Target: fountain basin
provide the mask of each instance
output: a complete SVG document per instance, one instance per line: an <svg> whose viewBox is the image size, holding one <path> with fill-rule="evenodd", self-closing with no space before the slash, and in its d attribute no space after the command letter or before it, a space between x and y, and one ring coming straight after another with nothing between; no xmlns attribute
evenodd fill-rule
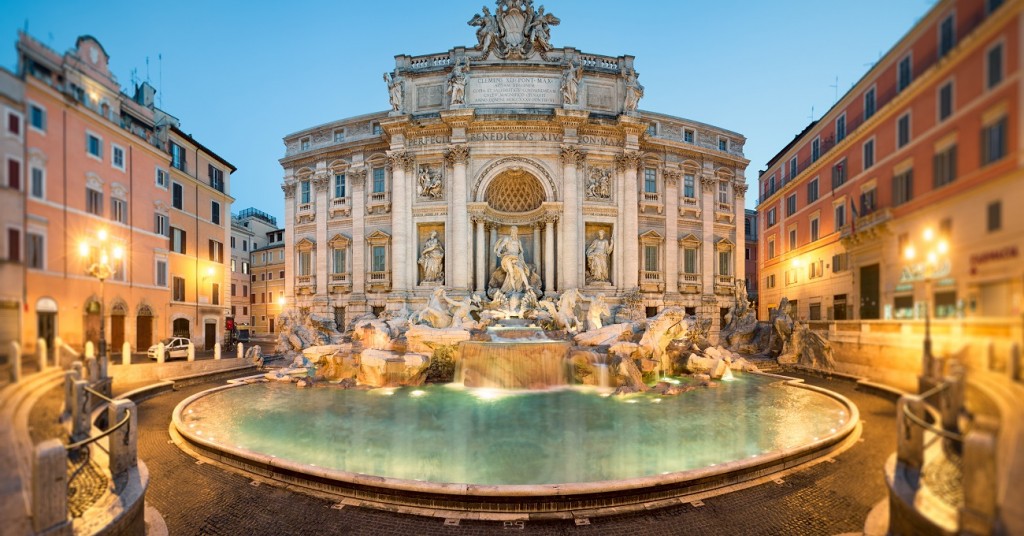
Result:
<svg viewBox="0 0 1024 536"><path fill-rule="evenodd" d="M534 517L569 517L581 511L596 515L649 507L652 503L672 499L756 479L836 451L855 439L859 418L856 406L835 393L765 375L738 374L736 381L674 397L605 397L575 389L510 394L494 390L454 389L442 386L364 391L329 389L301 390L278 384L233 385L206 391L183 401L174 411L171 435L187 450L281 482L339 494L359 504L448 517L466 511ZM371 420L354 421L356 414Z"/></svg>

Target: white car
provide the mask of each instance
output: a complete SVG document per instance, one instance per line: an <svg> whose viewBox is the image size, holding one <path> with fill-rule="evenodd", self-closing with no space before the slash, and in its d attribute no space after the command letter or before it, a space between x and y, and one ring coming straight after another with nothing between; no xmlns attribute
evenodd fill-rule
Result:
<svg viewBox="0 0 1024 536"><path fill-rule="evenodd" d="M173 337L160 341L164 346L164 360L168 360L174 358L186 358L188 354L188 349L189 339L181 337ZM150 359L157 359L158 345L154 345L148 348L147 354Z"/></svg>

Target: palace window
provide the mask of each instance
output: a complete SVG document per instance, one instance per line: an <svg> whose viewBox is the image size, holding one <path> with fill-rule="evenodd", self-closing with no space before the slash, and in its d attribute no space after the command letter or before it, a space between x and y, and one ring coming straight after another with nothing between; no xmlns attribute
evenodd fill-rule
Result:
<svg viewBox="0 0 1024 536"><path fill-rule="evenodd" d="M845 202L843 202L834 206L834 220L835 230L838 231L845 225Z"/></svg>
<svg viewBox="0 0 1024 536"><path fill-rule="evenodd" d="M874 86L865 92L864 97L864 119L867 120L875 114L876 110L876 90Z"/></svg>
<svg viewBox="0 0 1024 536"><path fill-rule="evenodd" d="M312 252L307 250L298 252L298 275L303 276L311 275L312 271L311 258L312 260Z"/></svg>
<svg viewBox="0 0 1024 536"><path fill-rule="evenodd" d="M172 183L172 206L177 209L183 210L183 187L181 184L174 182L176 183Z"/></svg>
<svg viewBox="0 0 1024 536"><path fill-rule="evenodd" d="M939 32L939 56L942 57L946 55L955 45L956 41L954 14L950 14L940 23Z"/></svg>
<svg viewBox="0 0 1024 536"><path fill-rule="evenodd" d="M866 170L873 166L875 161L875 152L874 139L866 141L863 145L863 166L865 170Z"/></svg>
<svg viewBox="0 0 1024 536"><path fill-rule="evenodd" d="M933 171L934 187L938 188L954 181L956 177L957 153L957 147L955 143L935 154L933 158Z"/></svg>
<svg viewBox="0 0 1024 536"><path fill-rule="evenodd" d="M223 244L218 241L210 239L208 244L209 248L209 260L216 262L223 263L224 258L223 253Z"/></svg>
<svg viewBox="0 0 1024 536"><path fill-rule="evenodd" d="M224 192L224 171L215 167L211 164L208 164L208 173L209 185L213 188L221 192Z"/></svg>
<svg viewBox="0 0 1024 536"><path fill-rule="evenodd" d="M302 151L306 151L310 149L310 138L306 137L308 138L302 138L300 141L300 150Z"/></svg>
<svg viewBox="0 0 1024 536"><path fill-rule="evenodd" d="M845 113L836 119L835 126L835 133L836 143L841 142L846 136L846 117Z"/></svg>
<svg viewBox="0 0 1024 536"><path fill-rule="evenodd" d="M183 147L173 142L170 142L171 166L182 171L186 171L186 154Z"/></svg>
<svg viewBox="0 0 1024 536"><path fill-rule="evenodd" d="M211 219L212 223L219 225L221 222L221 206L219 202L215 201L211 201Z"/></svg>
<svg viewBox="0 0 1024 536"><path fill-rule="evenodd" d="M938 113L939 121L943 121L952 115L954 106L953 99L953 81L949 81L939 87L938 92Z"/></svg>
<svg viewBox="0 0 1024 536"><path fill-rule="evenodd" d="M773 259L776 255L776 243L774 238L769 238L767 245L767 255L768 259Z"/></svg>
<svg viewBox="0 0 1024 536"><path fill-rule="evenodd" d="M163 189L167 189L169 182L169 175L168 171L158 167L155 170L155 181L157 186Z"/></svg>
<svg viewBox="0 0 1024 536"><path fill-rule="evenodd" d="M652 168L644 168L644 193L657 193L657 174L656 169Z"/></svg>
<svg viewBox="0 0 1024 536"><path fill-rule="evenodd" d="M797 240L797 229L795 225L794 227L790 228L788 235L788 251L793 251L798 247Z"/></svg>
<svg viewBox="0 0 1024 536"><path fill-rule="evenodd" d="M342 274L347 272L346 257L346 250L342 248L335 248L333 251L333 273L338 274Z"/></svg>
<svg viewBox="0 0 1024 536"><path fill-rule="evenodd" d="M685 198L695 199L695 176L692 174L685 174L684 177L684 189L683 191Z"/></svg>
<svg viewBox="0 0 1024 536"><path fill-rule="evenodd" d="M113 198L111 200L111 219L119 223L127 224L128 215L127 202L121 199Z"/></svg>
<svg viewBox="0 0 1024 536"><path fill-rule="evenodd" d="M982 165L987 165L997 161L1006 156L1007 150L1007 118L1004 116L996 121L983 127L982 132Z"/></svg>
<svg viewBox="0 0 1024 536"><path fill-rule="evenodd" d="M897 121L897 148L901 148L908 144L910 140L911 133L910 116L910 112L908 111L899 117Z"/></svg>
<svg viewBox="0 0 1024 536"><path fill-rule="evenodd" d="M790 177L795 178L798 174L798 161L796 155L790 159L789 167Z"/></svg>
<svg viewBox="0 0 1024 536"><path fill-rule="evenodd" d="M898 82L897 86L898 92L909 86L912 81L912 59L909 54L898 63Z"/></svg>
<svg viewBox="0 0 1024 536"><path fill-rule="evenodd" d="M808 204L812 203L818 199L819 195L819 178L815 177L810 181L808 182L807 189L807 202Z"/></svg>
<svg viewBox="0 0 1024 536"><path fill-rule="evenodd" d="M168 236L168 230L169 228L167 215L163 214L154 214L154 232L159 235L164 236Z"/></svg>
<svg viewBox="0 0 1024 536"><path fill-rule="evenodd" d="M719 150L724 152L728 151L729 147L729 141L728 139L723 137L719 137L719 142L718 144Z"/></svg>
<svg viewBox="0 0 1024 536"><path fill-rule="evenodd" d="M301 182L300 201L302 204L306 204L310 203L311 196L310 189L310 181L306 180Z"/></svg>
<svg viewBox="0 0 1024 536"><path fill-rule="evenodd" d="M29 105L30 126L39 131L45 133L47 129L47 114L45 109L35 103Z"/></svg>
<svg viewBox="0 0 1024 536"><path fill-rule="evenodd" d="M29 195L34 198L39 199L45 199L45 170L42 168L33 166L30 171L30 182Z"/></svg>
<svg viewBox="0 0 1024 536"><path fill-rule="evenodd" d="M815 217L810 220L810 238L811 242L817 241L819 238L819 217Z"/></svg>
<svg viewBox="0 0 1024 536"><path fill-rule="evenodd" d="M346 174L336 174L334 178L334 198L343 198L347 197L346 192Z"/></svg>
<svg viewBox="0 0 1024 536"><path fill-rule="evenodd" d="M719 201L721 203L729 203L730 201L729 197L728 184L726 181L719 181L718 195Z"/></svg>
<svg viewBox="0 0 1024 536"><path fill-rule="evenodd" d="M787 197L786 202L786 216L792 216L797 210L797 196L795 193Z"/></svg>
<svg viewBox="0 0 1024 536"><path fill-rule="evenodd" d="M811 158L812 162L816 162L820 157L820 140L817 136L812 140L811 149Z"/></svg>
<svg viewBox="0 0 1024 536"><path fill-rule="evenodd" d="M987 51L986 58L986 74L987 88L992 89L1003 80L1003 65L1004 61L1003 46L1001 42Z"/></svg>
<svg viewBox="0 0 1024 536"><path fill-rule="evenodd" d="M865 215L875 211L877 208L877 200L876 189L874 186L862 192L860 198L860 203L861 207L860 211L860 215Z"/></svg>
<svg viewBox="0 0 1024 536"><path fill-rule="evenodd" d="M772 207L767 211L766 224L766 228L770 228L777 223L776 212L776 207Z"/></svg>
<svg viewBox="0 0 1024 536"><path fill-rule="evenodd" d="M1001 201L996 201L991 203L987 207L987 230L989 233L998 231L1002 228L1001 207Z"/></svg>
<svg viewBox="0 0 1024 536"><path fill-rule="evenodd" d="M373 246L372 248L371 271L376 272L382 272L386 271L386 250L385 246Z"/></svg>
<svg viewBox="0 0 1024 536"><path fill-rule="evenodd" d="M112 155L111 162L112 166L120 170L125 170L125 153L123 148L119 146L112 144Z"/></svg>
<svg viewBox="0 0 1024 536"><path fill-rule="evenodd" d="M87 132L86 139L86 148L89 155L102 160L102 140L97 136Z"/></svg>
<svg viewBox="0 0 1024 536"><path fill-rule="evenodd" d="M837 188L845 183L846 177L846 160L844 159L832 167L832 185L833 189Z"/></svg>
<svg viewBox="0 0 1024 536"><path fill-rule="evenodd" d="M186 254L186 239L187 235L185 231L179 228L171 227L170 230L170 250L182 254Z"/></svg>
<svg viewBox="0 0 1024 536"><path fill-rule="evenodd" d="M718 274L725 276L731 275L732 270L731 269L732 264L731 259L732 251L731 250L727 251L718 251L719 265Z"/></svg>
<svg viewBox="0 0 1024 536"><path fill-rule="evenodd" d="M173 285L173 290L172 297L173 301L184 302L185 300L185 279L181 277L172 277Z"/></svg>
<svg viewBox="0 0 1024 536"><path fill-rule="evenodd" d="M87 212L94 215L102 215L103 209L103 192L87 187L86 192L86 204Z"/></svg>
<svg viewBox="0 0 1024 536"><path fill-rule="evenodd" d="M374 168L372 172L372 193L384 193L386 190L386 176L384 168Z"/></svg>
<svg viewBox="0 0 1024 536"><path fill-rule="evenodd" d="M644 270L650 272L655 272L659 271L658 252L658 246L654 245L646 245L644 248Z"/></svg>
<svg viewBox="0 0 1024 536"><path fill-rule="evenodd" d="M689 274L695 274L699 273L698 252L697 248L694 247L684 248L684 264L683 262L684 273Z"/></svg>
<svg viewBox="0 0 1024 536"><path fill-rule="evenodd" d="M683 141L687 143L694 143L695 136L694 135L694 131L690 129L684 129L683 137Z"/></svg>

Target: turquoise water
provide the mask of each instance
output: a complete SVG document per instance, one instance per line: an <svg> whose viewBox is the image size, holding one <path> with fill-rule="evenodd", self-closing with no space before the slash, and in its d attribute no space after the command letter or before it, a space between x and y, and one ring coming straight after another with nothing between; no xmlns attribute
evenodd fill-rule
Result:
<svg viewBox="0 0 1024 536"><path fill-rule="evenodd" d="M215 392L189 405L183 413L183 425L204 439L254 452L336 470L410 480L497 485L575 483L628 479L707 467L805 444L835 432L848 417L840 403L829 397L762 378L738 374L736 380L674 396L638 395L627 397L603 396L592 390L567 389L539 392L480 390L441 386L363 391L324 387L300 389L291 384L259 383Z"/></svg>

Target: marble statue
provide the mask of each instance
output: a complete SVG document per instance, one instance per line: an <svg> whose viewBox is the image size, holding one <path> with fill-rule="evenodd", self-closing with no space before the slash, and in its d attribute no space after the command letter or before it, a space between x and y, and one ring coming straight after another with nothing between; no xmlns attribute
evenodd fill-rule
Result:
<svg viewBox="0 0 1024 536"><path fill-rule="evenodd" d="M472 294L460 300L454 300L444 295L445 302L451 307L450 311L452 319L450 327L457 328L471 328L475 327L475 323L472 318L471 313L480 310L481 300L477 294Z"/></svg>
<svg viewBox="0 0 1024 536"><path fill-rule="evenodd" d="M575 334L583 331L583 325L578 317L577 312L578 302L583 299L577 289L570 289L562 293L556 303L550 299L546 298L537 303L537 307L546 312L546 318L550 319L550 327L556 330L563 330L571 334Z"/></svg>
<svg viewBox="0 0 1024 536"><path fill-rule="evenodd" d="M500 267L505 273L505 278L500 288L501 293L523 292L530 289L529 270L523 257L524 249L521 241L518 236L518 227L512 226L509 235L499 238L494 247L494 253L500 260Z"/></svg>
<svg viewBox="0 0 1024 536"><path fill-rule="evenodd" d="M443 184L440 172L427 166L421 166L418 177L418 193L420 197L431 199L443 199Z"/></svg>
<svg viewBox="0 0 1024 536"><path fill-rule="evenodd" d="M555 26L560 24L560 19L549 13L545 13L545 6L540 6L536 14L532 16L532 20L528 23L527 30L529 38L528 41L533 45L533 49L541 53L546 52L552 48L550 44L550 26ZM528 8L527 13L532 14L532 6Z"/></svg>
<svg viewBox="0 0 1024 536"><path fill-rule="evenodd" d="M437 231L432 231L429 237L424 244L418 263L423 268L423 278L422 283L443 283L444 279L444 266L443 261L445 253L443 247L437 237Z"/></svg>
<svg viewBox="0 0 1024 536"><path fill-rule="evenodd" d="M579 84L583 75L583 69L581 64L570 62L567 66L562 78L562 87L563 103L566 105L577 105L579 97L578 94Z"/></svg>
<svg viewBox="0 0 1024 536"><path fill-rule="evenodd" d="M603 296L598 296L589 300L590 304L586 317L586 330L588 331L601 329L603 326L603 318L611 317L611 312Z"/></svg>
<svg viewBox="0 0 1024 536"><path fill-rule="evenodd" d="M383 77L388 87L390 103L394 112L401 112L403 108L402 77L396 75L392 75L388 73L384 73Z"/></svg>
<svg viewBox="0 0 1024 536"><path fill-rule="evenodd" d="M448 93L451 105L460 105L465 104L467 77L466 73L469 71L469 61L467 59L462 62L456 61L450 74L448 80Z"/></svg>
<svg viewBox="0 0 1024 536"><path fill-rule="evenodd" d="M610 199L611 195L611 169L592 168L586 182L586 197L592 199Z"/></svg>
<svg viewBox="0 0 1024 536"><path fill-rule="evenodd" d="M610 282L609 273L609 264L610 256L613 250L613 243L605 238L605 232L603 229L598 231L598 236L591 242L586 251L586 258L588 281L597 282Z"/></svg>
<svg viewBox="0 0 1024 536"><path fill-rule="evenodd" d="M485 5L482 9L483 14L476 15L467 23L472 26L480 26L476 33L478 41L476 49L482 51L485 57L490 49L497 45L499 37L499 27L496 19Z"/></svg>
<svg viewBox="0 0 1024 536"><path fill-rule="evenodd" d="M410 323L428 325L434 328L441 329L449 327L452 322L452 316L448 305L448 300L444 287L438 287L431 295L423 309L416 312L410 319Z"/></svg>
<svg viewBox="0 0 1024 536"><path fill-rule="evenodd" d="M637 110L640 99L644 96L644 87L637 80L638 75L636 71L631 69L625 74L626 82L626 95L624 105L624 110L628 112Z"/></svg>

